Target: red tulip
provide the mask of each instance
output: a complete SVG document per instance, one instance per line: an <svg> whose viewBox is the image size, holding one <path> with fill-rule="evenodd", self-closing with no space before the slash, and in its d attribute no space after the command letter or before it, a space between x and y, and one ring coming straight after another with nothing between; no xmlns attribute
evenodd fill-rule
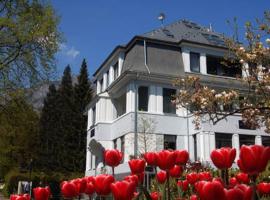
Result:
<svg viewBox="0 0 270 200"><path fill-rule="evenodd" d="M220 182L216 181L211 181L213 182L206 182L203 184L201 189L199 193L200 200L216 200L218 198L220 200L226 200L226 194L224 188Z"/></svg>
<svg viewBox="0 0 270 200"><path fill-rule="evenodd" d="M80 194L85 193L85 191L87 184L87 178L76 178L78 179L74 179L70 181L70 182L75 184L77 188L77 190L78 190Z"/></svg>
<svg viewBox="0 0 270 200"><path fill-rule="evenodd" d="M167 150L164 150L158 153L157 162L158 167L163 170L167 170L172 168L175 164L176 155L175 152Z"/></svg>
<svg viewBox="0 0 270 200"><path fill-rule="evenodd" d="M191 173L190 173L186 175L186 179L189 183L189 184L193 185L194 183L198 181L198 174L193 172Z"/></svg>
<svg viewBox="0 0 270 200"><path fill-rule="evenodd" d="M95 188L93 182L87 182L86 189L85 190L85 194L89 195L90 196L95 192Z"/></svg>
<svg viewBox="0 0 270 200"><path fill-rule="evenodd" d="M183 191L187 191L189 187L189 182L186 180L182 180L184 181L178 181L177 184L181 189Z"/></svg>
<svg viewBox="0 0 270 200"><path fill-rule="evenodd" d="M115 200L131 200L133 198L136 187L135 183L133 182L123 181L119 181L111 184L111 189Z"/></svg>
<svg viewBox="0 0 270 200"><path fill-rule="evenodd" d="M265 169L270 157L270 147L266 147L259 145L252 145L250 146L242 145L240 151L240 158L237 163L241 171L242 171L250 175L256 175L265 170Z"/></svg>
<svg viewBox="0 0 270 200"><path fill-rule="evenodd" d="M202 172L198 173L198 178L201 182L203 180L206 181L211 181L212 180L212 176L210 172Z"/></svg>
<svg viewBox="0 0 270 200"><path fill-rule="evenodd" d="M141 159L133 159L128 162L129 164L129 166L131 170L132 174L140 174L144 172L145 168L145 160Z"/></svg>
<svg viewBox="0 0 270 200"><path fill-rule="evenodd" d="M93 182L95 178L92 176L89 176L85 177L85 178L88 184L88 182Z"/></svg>
<svg viewBox="0 0 270 200"><path fill-rule="evenodd" d="M41 188L43 187L36 187L38 188L34 188L33 191L34 196L35 200L48 200L51 194L49 187Z"/></svg>
<svg viewBox="0 0 270 200"><path fill-rule="evenodd" d="M239 183L235 177L231 177L229 180L229 186L232 188L236 186L238 183L239 185Z"/></svg>
<svg viewBox="0 0 270 200"><path fill-rule="evenodd" d="M153 192L149 195L151 196L151 200L159 200L161 198L161 194L157 192Z"/></svg>
<svg viewBox="0 0 270 200"><path fill-rule="evenodd" d="M106 165L113 167L115 167L119 165L123 158L123 156L122 152L121 152L116 149L111 149L113 150L105 150L104 153L104 157Z"/></svg>
<svg viewBox="0 0 270 200"><path fill-rule="evenodd" d="M63 183L62 181L61 187L61 191L62 195L66 198L73 198L77 196L79 196L79 191L75 183L71 182L64 181Z"/></svg>
<svg viewBox="0 0 270 200"><path fill-rule="evenodd" d="M190 200L198 200L198 196L194 194L190 196Z"/></svg>
<svg viewBox="0 0 270 200"><path fill-rule="evenodd" d="M244 200L244 196L245 196L244 192L238 188L231 188L233 189L226 190L225 189L226 193L227 200Z"/></svg>
<svg viewBox="0 0 270 200"><path fill-rule="evenodd" d="M143 183L145 174L143 171L142 173L138 174L132 174L135 175L138 177L139 183Z"/></svg>
<svg viewBox="0 0 270 200"><path fill-rule="evenodd" d="M217 181L220 182L224 187L224 183L223 180L219 177L216 177L211 180L213 181Z"/></svg>
<svg viewBox="0 0 270 200"><path fill-rule="evenodd" d="M156 178L159 183L162 184L166 181L167 177L167 172L165 171L160 171L156 174Z"/></svg>
<svg viewBox="0 0 270 200"><path fill-rule="evenodd" d="M158 154L155 152L148 152L144 154L144 158L146 161L148 165L152 166L156 166L157 164L157 158Z"/></svg>
<svg viewBox="0 0 270 200"><path fill-rule="evenodd" d="M236 178L239 183L249 184L250 182L250 180L248 174L240 172L241 173L236 174L235 178Z"/></svg>
<svg viewBox="0 0 270 200"><path fill-rule="evenodd" d="M14 194L10 195L10 200L30 200L31 199L29 194L23 194L17 195Z"/></svg>
<svg viewBox="0 0 270 200"><path fill-rule="evenodd" d="M217 149L212 151L210 157L216 167L220 169L227 169L231 167L234 160L236 156L236 150L235 148L223 147L219 149Z"/></svg>
<svg viewBox="0 0 270 200"><path fill-rule="evenodd" d="M124 180L130 182L134 182L136 186L138 186L139 180L138 176L136 175L128 175L130 176L126 176L125 175Z"/></svg>
<svg viewBox="0 0 270 200"><path fill-rule="evenodd" d="M252 193L253 195L252 187L248 186L244 184L239 184L234 187L237 188L243 191L244 195L244 196L243 200L252 200Z"/></svg>
<svg viewBox="0 0 270 200"><path fill-rule="evenodd" d="M175 163L178 165L185 165L187 162L189 158L189 153L185 150L177 150L175 151L176 157Z"/></svg>
<svg viewBox="0 0 270 200"><path fill-rule="evenodd" d="M96 176L93 183L94 183L96 193L99 195L103 195L105 196L110 194L111 190L110 185L115 181L113 176L105 174L101 174L97 176Z"/></svg>
<svg viewBox="0 0 270 200"><path fill-rule="evenodd" d="M174 167L169 170L169 174L171 177L178 178L180 177L183 171L182 167L181 166L175 165Z"/></svg>
<svg viewBox="0 0 270 200"><path fill-rule="evenodd" d="M194 184L195 191L196 189L197 194L199 194L199 197L202 192L203 186L208 182L206 181L199 181Z"/></svg>
<svg viewBox="0 0 270 200"><path fill-rule="evenodd" d="M262 182L257 185L257 189L261 196L262 195L270 195L270 183Z"/></svg>

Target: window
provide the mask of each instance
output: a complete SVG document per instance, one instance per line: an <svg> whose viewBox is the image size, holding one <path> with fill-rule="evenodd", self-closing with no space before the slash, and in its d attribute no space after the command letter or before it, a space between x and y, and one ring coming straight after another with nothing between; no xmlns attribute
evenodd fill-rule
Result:
<svg viewBox="0 0 270 200"><path fill-rule="evenodd" d="M231 63L227 61L226 60L227 65L225 65L224 60L223 58L214 56L209 56L208 54L207 59L207 72L208 74L224 76L233 77L241 77L242 72L241 65L237 63ZM228 65L230 66L227 66Z"/></svg>
<svg viewBox="0 0 270 200"><path fill-rule="evenodd" d="M246 123L242 120L240 120L238 121L239 125L239 129L245 129L252 130L256 130L256 127L252 127Z"/></svg>
<svg viewBox="0 0 270 200"><path fill-rule="evenodd" d="M107 79L106 82L107 83L106 87L108 87L110 85L109 80L110 80L109 77L109 71L107 71L106 74Z"/></svg>
<svg viewBox="0 0 270 200"><path fill-rule="evenodd" d="M216 148L227 147L232 147L232 134L220 133L215 133L215 136Z"/></svg>
<svg viewBox="0 0 270 200"><path fill-rule="evenodd" d="M254 145L255 143L255 136L253 135L239 135L240 144L240 148L242 145Z"/></svg>
<svg viewBox="0 0 270 200"><path fill-rule="evenodd" d="M119 71L118 70L118 62L116 62L113 67L114 71L114 80L116 80L118 76Z"/></svg>
<svg viewBox="0 0 270 200"><path fill-rule="evenodd" d="M121 150L123 157L122 163L124 160L125 146L125 136L121 136L120 138L121 142Z"/></svg>
<svg viewBox="0 0 270 200"><path fill-rule="evenodd" d="M190 70L193 72L198 72L199 74L200 70L200 54L198 53L191 52L190 55Z"/></svg>
<svg viewBox="0 0 270 200"><path fill-rule="evenodd" d="M197 135L195 134L193 135L194 145L194 159L196 162L197 158Z"/></svg>
<svg viewBox="0 0 270 200"><path fill-rule="evenodd" d="M93 107L92 110L93 111L92 118L92 125L94 126L96 122L96 107Z"/></svg>
<svg viewBox="0 0 270 200"><path fill-rule="evenodd" d="M174 135L164 135L164 149L166 149L175 150L176 148L176 136Z"/></svg>
<svg viewBox="0 0 270 200"><path fill-rule="evenodd" d="M171 89L163 88L163 112L165 113L169 113L176 114L176 105L172 103L172 100L176 93L176 90L175 89Z"/></svg>
<svg viewBox="0 0 270 200"><path fill-rule="evenodd" d="M142 86L141 85L138 89L138 110L141 111L148 111L148 87Z"/></svg>
<svg viewBox="0 0 270 200"><path fill-rule="evenodd" d="M114 149L117 149L117 139L114 139L113 141Z"/></svg>
<svg viewBox="0 0 270 200"><path fill-rule="evenodd" d="M262 145L266 146L270 146L270 137L268 136L262 136Z"/></svg>
<svg viewBox="0 0 270 200"><path fill-rule="evenodd" d="M103 92L104 91L103 84L103 77L100 81L100 91Z"/></svg>

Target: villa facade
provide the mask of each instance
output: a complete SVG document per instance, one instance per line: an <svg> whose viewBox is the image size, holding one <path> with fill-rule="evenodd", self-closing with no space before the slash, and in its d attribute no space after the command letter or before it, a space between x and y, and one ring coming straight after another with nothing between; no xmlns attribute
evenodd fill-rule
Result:
<svg viewBox="0 0 270 200"><path fill-rule="evenodd" d="M215 32L208 28L186 20L182 20L133 38L124 46L117 46L106 59L94 74L94 82L97 90L94 97L87 107L88 122L87 135L86 175L96 174L101 166L102 160L96 157L89 146L90 142L94 139L106 149L116 148L122 151L124 155L123 163L114 170L119 174L130 172L127 163L130 157L149 151L158 151L164 149L185 149L189 151L191 160L199 160L206 163L210 162L210 153L213 149L225 146L236 147L238 157L241 144L257 144L270 145L270 137L261 129L247 129L242 122L239 115L231 116L215 125L207 121L203 122L199 130L195 129L193 122L193 116L186 109L177 107L171 103L171 96L177 93L177 89L172 83L177 78L183 78L189 75L199 76L204 84L219 90L224 90L230 88L238 89L244 93L246 89L235 76L244 76L240 68L231 68L223 66L220 62L227 51L223 35Z"/></svg>

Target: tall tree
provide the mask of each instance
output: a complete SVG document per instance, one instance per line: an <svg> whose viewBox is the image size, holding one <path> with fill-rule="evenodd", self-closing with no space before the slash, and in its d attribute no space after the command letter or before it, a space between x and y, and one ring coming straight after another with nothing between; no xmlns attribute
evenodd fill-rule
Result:
<svg viewBox="0 0 270 200"><path fill-rule="evenodd" d="M91 91L92 93L91 83L88 77L87 64L85 60L86 59L84 59L81 66L80 71L77 82L75 85L75 99L76 111L76 115L75 119L76 123L75 125L77 134L77 145L78 143L77 149L78 169L78 170L83 171L85 167L86 144L87 128L87 118L84 114L85 109L87 105L91 100Z"/></svg>
<svg viewBox="0 0 270 200"><path fill-rule="evenodd" d="M74 89L72 83L71 69L69 65L65 69L63 75L60 87L59 88L59 108L60 106L59 112L58 127L60 128L59 132L61 135L60 143L58 147L62 155L59 159L59 163L62 169L70 171L75 171L77 168L77 160L76 156L77 150L76 152L77 146L77 139L75 123L76 109L74 102Z"/></svg>
<svg viewBox="0 0 270 200"><path fill-rule="evenodd" d="M58 46L62 39L61 34L58 29L59 19L51 5L45 1L37 0L33 1L27 0L2 0L0 3L0 36L1 40L0 45L0 95L8 90L20 87L27 87L40 80L44 79L54 67L54 55L58 50Z"/></svg>
<svg viewBox="0 0 270 200"><path fill-rule="evenodd" d="M58 150L58 146L61 141L61 136L59 132L59 127L57 122L59 119L60 114L59 105L59 95L54 84L49 86L49 90L45 99L44 100L44 105L41 113L39 125L40 129L39 134L39 143L40 141L39 150L39 160L38 165L43 169L57 169L59 166L58 161L61 154Z"/></svg>
<svg viewBox="0 0 270 200"><path fill-rule="evenodd" d="M37 155L38 127L38 122L39 118L37 113L33 109L25 100L24 96L20 92L12 93L12 100L8 102L5 108L7 112L0 112L0 175L0 179L8 171L13 168L26 168L32 158L34 161L37 159Z"/></svg>

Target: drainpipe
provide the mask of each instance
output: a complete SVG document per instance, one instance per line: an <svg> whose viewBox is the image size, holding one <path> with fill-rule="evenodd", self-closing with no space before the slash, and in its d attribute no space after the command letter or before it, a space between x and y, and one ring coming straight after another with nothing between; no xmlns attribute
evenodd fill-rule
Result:
<svg viewBox="0 0 270 200"><path fill-rule="evenodd" d="M147 70L150 75L150 71L149 68L147 64L147 53L146 44L146 40L144 40L144 60L145 62L144 63Z"/></svg>
<svg viewBox="0 0 270 200"><path fill-rule="evenodd" d="M138 92L137 81L134 81L135 89L135 108L134 115L135 113L134 120L134 157L137 158L138 156L138 132L137 128L138 118L138 111L137 113L138 107ZM137 73L136 80L137 80L138 75Z"/></svg>

